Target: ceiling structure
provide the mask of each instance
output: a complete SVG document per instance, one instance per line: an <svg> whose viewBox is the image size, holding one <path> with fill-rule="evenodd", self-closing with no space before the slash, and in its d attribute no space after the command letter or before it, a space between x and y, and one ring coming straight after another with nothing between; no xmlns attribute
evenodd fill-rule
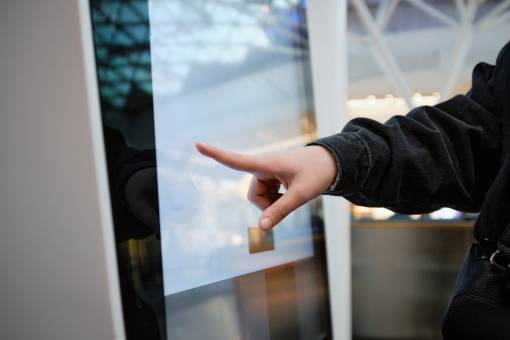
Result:
<svg viewBox="0 0 510 340"><path fill-rule="evenodd" d="M510 25L510 0L489 1L479 0L349 0L348 12L349 98L398 97L403 99L403 110L422 104L420 93L437 100L448 98L469 88L471 71L475 64L480 61L494 63L498 52L509 39Z"/></svg>

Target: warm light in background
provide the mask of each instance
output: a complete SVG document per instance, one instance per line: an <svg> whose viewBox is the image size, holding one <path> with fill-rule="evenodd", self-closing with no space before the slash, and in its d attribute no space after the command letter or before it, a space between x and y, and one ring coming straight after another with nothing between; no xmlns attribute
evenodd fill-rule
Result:
<svg viewBox="0 0 510 340"><path fill-rule="evenodd" d="M382 98L377 98L373 95L369 95L363 99L351 99L347 101L347 109L349 116L353 118L360 117L369 117L378 121L383 122L395 115L404 115L408 113L409 109L404 99L400 97L396 97L390 94L389 94ZM436 92L429 95L423 95L419 93L415 93L412 98L413 104L417 107L426 105L431 106L437 104L440 100L440 94Z"/></svg>

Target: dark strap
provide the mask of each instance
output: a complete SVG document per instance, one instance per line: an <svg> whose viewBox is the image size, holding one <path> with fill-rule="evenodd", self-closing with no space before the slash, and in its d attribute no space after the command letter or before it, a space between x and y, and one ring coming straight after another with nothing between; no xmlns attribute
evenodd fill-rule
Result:
<svg viewBox="0 0 510 340"><path fill-rule="evenodd" d="M497 249L490 255L489 260L490 265L501 272L506 274L506 278L510 276L510 223L507 225L497 241Z"/></svg>

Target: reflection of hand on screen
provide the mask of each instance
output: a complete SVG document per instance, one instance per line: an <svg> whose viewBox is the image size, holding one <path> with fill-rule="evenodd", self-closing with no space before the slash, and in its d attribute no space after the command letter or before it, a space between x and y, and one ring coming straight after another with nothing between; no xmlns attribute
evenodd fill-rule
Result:
<svg viewBox="0 0 510 340"><path fill-rule="evenodd" d="M332 155L323 147L314 145L275 153L269 153L257 155L247 155L235 153L201 143L197 143L196 147L200 153L236 170L245 171L253 174L248 195L248 199L263 211L259 221L260 228L268 230L277 224L290 213L305 203L318 196L326 190L336 178L337 170L336 162ZM282 184L287 191L283 194L278 192Z"/></svg>
<svg viewBox="0 0 510 340"><path fill-rule="evenodd" d="M159 234L159 217L157 207L156 174L156 169L153 167L139 170L130 177L126 183L125 188L125 200L132 214L134 215L147 226Z"/></svg>

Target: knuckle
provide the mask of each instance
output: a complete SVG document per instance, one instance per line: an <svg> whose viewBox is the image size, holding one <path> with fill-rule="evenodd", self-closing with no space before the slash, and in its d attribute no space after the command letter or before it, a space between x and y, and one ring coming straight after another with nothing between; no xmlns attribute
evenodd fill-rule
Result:
<svg viewBox="0 0 510 340"><path fill-rule="evenodd" d="M288 209L287 209L283 206L280 204L274 204L273 208L273 212L274 216L278 221L284 218L287 214Z"/></svg>

